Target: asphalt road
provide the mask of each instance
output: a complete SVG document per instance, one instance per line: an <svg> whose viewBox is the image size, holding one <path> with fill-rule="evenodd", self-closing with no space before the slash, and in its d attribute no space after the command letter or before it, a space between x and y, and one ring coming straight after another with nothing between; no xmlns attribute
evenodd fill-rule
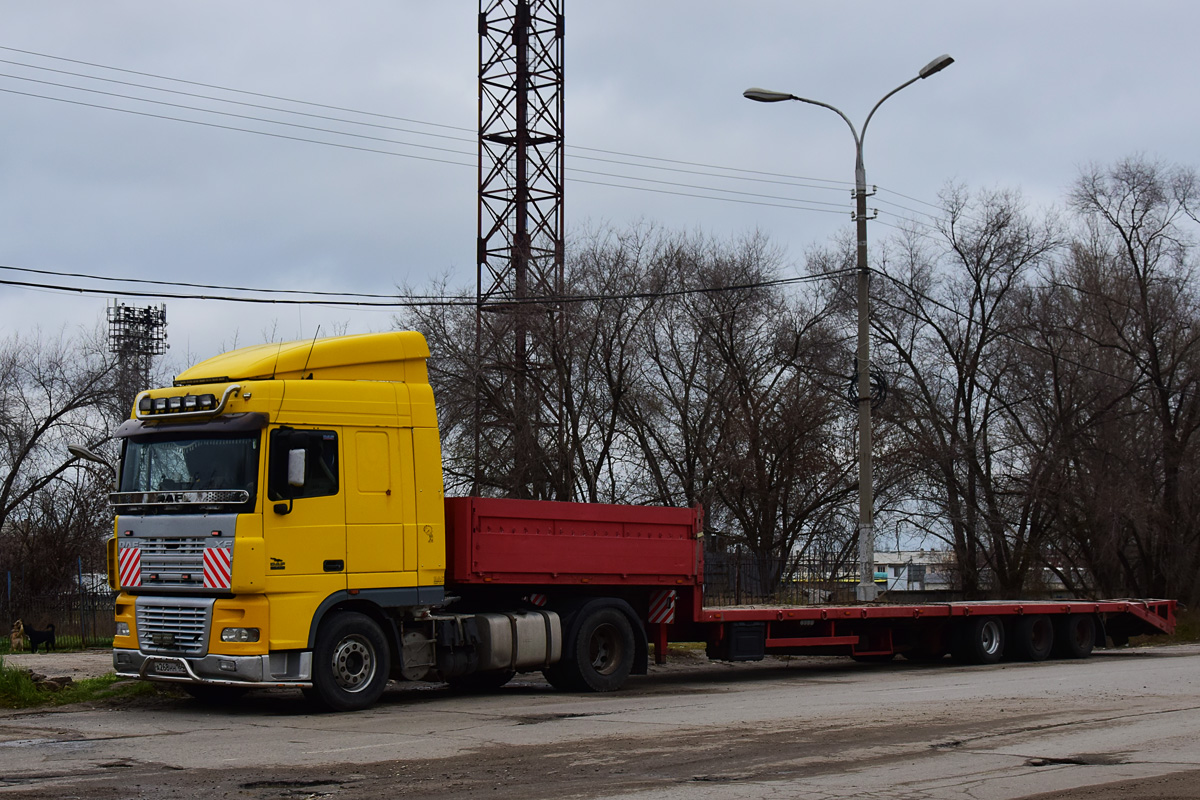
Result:
<svg viewBox="0 0 1200 800"><path fill-rule="evenodd" d="M658 669L614 695L570 695L554 692L535 674L488 696L461 696L437 687L393 688L375 709L352 714L310 714L298 693L279 690L251 694L234 708L209 708L189 699L171 697L119 706L4 713L0 718L0 793L11 797L98 798L461 798L780 798L1023 798L1046 792L1048 797L1135 800L1200 796L1200 645L1098 652L1090 661L972 667L909 664L867 665L839 659L796 659L755 664L715 665L692 658Z"/></svg>

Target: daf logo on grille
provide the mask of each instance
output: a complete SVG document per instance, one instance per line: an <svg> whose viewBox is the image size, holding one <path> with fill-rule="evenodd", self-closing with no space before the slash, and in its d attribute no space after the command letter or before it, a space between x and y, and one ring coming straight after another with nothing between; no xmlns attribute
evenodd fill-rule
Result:
<svg viewBox="0 0 1200 800"><path fill-rule="evenodd" d="M150 637L153 644L158 646L165 647L173 646L175 643L175 635L172 633L153 633Z"/></svg>

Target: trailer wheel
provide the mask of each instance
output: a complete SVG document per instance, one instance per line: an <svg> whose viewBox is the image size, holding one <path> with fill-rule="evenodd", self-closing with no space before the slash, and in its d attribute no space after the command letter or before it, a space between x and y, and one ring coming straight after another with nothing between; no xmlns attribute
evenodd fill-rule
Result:
<svg viewBox="0 0 1200 800"><path fill-rule="evenodd" d="M1004 651L1004 627L997 617L981 617L962 621L955 634L955 641L953 652L955 659L963 663L978 664L992 664L999 661Z"/></svg>
<svg viewBox="0 0 1200 800"><path fill-rule="evenodd" d="M620 610L611 606L601 606L588 612L575 629L573 639L565 644L563 660L544 671L545 678L556 688L566 690L600 692L615 691L621 687L631 672L635 656L635 640L631 623Z"/></svg>
<svg viewBox="0 0 1200 800"><path fill-rule="evenodd" d="M492 670L484 672L478 672L449 678L445 680L452 690L464 693L485 693L497 690L507 684L515 675L515 670Z"/></svg>
<svg viewBox="0 0 1200 800"><path fill-rule="evenodd" d="M1013 626L1013 635L1009 648L1012 657L1017 660L1030 661L1042 661L1049 657L1055 641L1054 623L1048 615L1030 615L1019 618Z"/></svg>
<svg viewBox="0 0 1200 800"><path fill-rule="evenodd" d="M1055 633L1052 653L1057 658L1068 658L1077 659L1086 658L1091 655L1095 641L1095 620L1090 614L1071 614L1054 618Z"/></svg>
<svg viewBox="0 0 1200 800"><path fill-rule="evenodd" d="M366 615L352 612L336 614L323 622L317 636L313 664L313 690L309 696L318 705L328 710L341 711L358 710L372 705L383 692L389 676L389 653L384 635L378 624Z"/></svg>

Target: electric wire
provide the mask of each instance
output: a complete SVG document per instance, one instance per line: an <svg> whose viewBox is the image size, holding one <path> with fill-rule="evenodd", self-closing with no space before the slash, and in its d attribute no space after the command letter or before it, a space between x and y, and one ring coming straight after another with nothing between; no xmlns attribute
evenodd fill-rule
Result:
<svg viewBox="0 0 1200 800"><path fill-rule="evenodd" d="M185 118L26 92L0 87L1 92L52 100L65 103L172 121L360 151L473 168L475 164L346 144ZM370 141L442 152L469 157L474 154L465 151L380 137L233 113L85 88L0 73L0 77L14 77L35 83L159 105L183 110L210 113L233 118ZM781 197L718 187L710 187L588 170L577 169L576 172L610 177L621 180L632 180L749 197L759 197L768 200L789 200L791 204L763 202L753 204L798 210L831 213L847 213L797 204L840 205L823 201ZM602 185L718 201L739 202L736 198L727 198L697 195L687 192L665 192L646 187L573 179L580 183Z"/></svg>
<svg viewBox="0 0 1200 800"><path fill-rule="evenodd" d="M848 182L735 168L676 159L669 159L598 148L583 147L571 145L568 150L582 150L643 160L720 170L727 174L708 172L601 158L568 153L571 158L618 164L643 169L665 170L722 179L778 184L817 190L838 190L838 186L848 186ZM473 139L372 123L223 98L110 78L3 59L0 62L92 80L111 82L116 84L272 111L279 113L294 114L352 125L360 125L424 136L433 136L453 141L474 142ZM221 86L131 70L8 47L0 46L0 50L14 52L179 83L303 105L445 129L467 132L473 129L353 109ZM89 91L141 102L160 103L166 102L45 81L14 75L4 75L12 79L38 82L79 91ZM166 103L168 105L206 113L239 116L227 112ZM242 117L272 124L295 125L290 123L252 117ZM340 131L317 130L338 135L356 135ZM397 142L405 146L426 147L430 146L404 142ZM465 156L463 151L445 149L449 152ZM61 99L39 95L25 94L46 99ZM726 191L716 187L705 187L712 191ZM798 202L822 203L799 198ZM747 177L753 175L771 176L769 178Z"/></svg>
<svg viewBox="0 0 1200 800"><path fill-rule="evenodd" d="M402 308L481 305L479 299L465 295L366 295L357 293L305 292L298 290L251 290L234 287L211 287L226 291L269 291L311 294L330 299L314 300L290 298L233 296L161 291L121 290L117 293L125 296L158 299L209 300L238 303L376 308ZM502 300L482 303L490 307L525 305L556 305L629 299L650 299L697 294L719 293L785 286L822 280L855 271L853 267L819 273L786 277L741 284L608 294L567 294ZM0 268L56 276L116 281L138 284L190 287L196 285L134 278L125 279L77 273L14 267L7 264ZM77 294L113 294L111 289L0 279L0 285ZM385 300L339 300L338 297L390 298Z"/></svg>

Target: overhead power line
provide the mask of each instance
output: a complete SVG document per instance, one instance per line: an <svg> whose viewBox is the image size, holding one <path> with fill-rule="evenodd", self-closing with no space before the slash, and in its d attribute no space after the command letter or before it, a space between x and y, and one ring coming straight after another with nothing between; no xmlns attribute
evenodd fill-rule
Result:
<svg viewBox="0 0 1200 800"><path fill-rule="evenodd" d="M434 307L443 306L475 306L478 299L472 295L383 295L362 293L271 289L245 289L238 287L205 285L134 278L125 278L0 265L0 269L52 276L143 285L185 288L210 288L221 291L252 292L263 294L307 294L321 299L311 299L232 295L216 295L154 290L103 288L0 279L0 285L77 294L119 294L123 296L162 299L211 300L240 303L382 308ZM854 270L843 269L814 274L794 276L741 284L608 294L567 294L523 299L520 303L528 305L562 304L630 299L650 299L695 294L720 293L792 285L828 279ZM497 305L515 305L507 302Z"/></svg>
<svg viewBox="0 0 1200 800"><path fill-rule="evenodd" d="M635 168L695 175L718 179L767 184L822 191L841 190L848 182L749 170L677 159L669 159L598 148L568 146L569 151L581 150L639 160L635 162L571 153L572 159L615 164ZM6 59L0 59L1 63L124 86L303 117L466 143L476 139L333 116L203 94ZM473 156L474 152L367 135L176 103L5 73L1 77L191 111L296 128L336 136L345 136L401 146L441 151L452 155ZM471 129L249 91L121 68L14 48L0 46L1 50L209 89L352 114L399 121L446 130L467 132ZM442 159L381 151L368 147L356 147L298 136L288 136L230 125L217 125L179 117L155 114L15 90L2 90L11 93L168 120L327 145L443 163L458 163ZM726 195L758 196L765 200L782 200L797 205L760 204L815 212L813 205L840 205L806 198L782 198L720 187L670 183L649 178L578 169L581 174L597 174L617 179L673 185ZM621 188L648 191L647 187L618 184L605 184ZM735 198L708 196L700 198L736 202ZM667 192L682 196L698 196L683 192Z"/></svg>

